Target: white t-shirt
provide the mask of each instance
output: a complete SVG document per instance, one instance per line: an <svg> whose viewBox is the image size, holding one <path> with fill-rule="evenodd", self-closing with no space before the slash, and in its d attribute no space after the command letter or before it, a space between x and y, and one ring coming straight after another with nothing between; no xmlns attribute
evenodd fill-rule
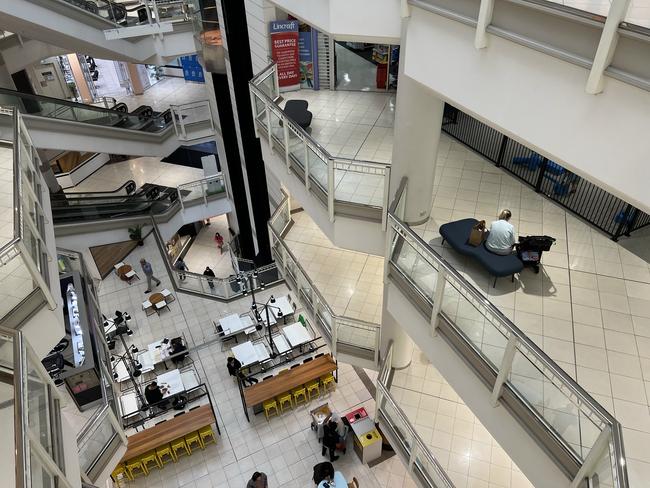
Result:
<svg viewBox="0 0 650 488"><path fill-rule="evenodd" d="M514 226L505 220L498 220L491 223L490 231L485 244L489 250L497 254L506 255L512 253L512 247L516 241L515 240Z"/></svg>

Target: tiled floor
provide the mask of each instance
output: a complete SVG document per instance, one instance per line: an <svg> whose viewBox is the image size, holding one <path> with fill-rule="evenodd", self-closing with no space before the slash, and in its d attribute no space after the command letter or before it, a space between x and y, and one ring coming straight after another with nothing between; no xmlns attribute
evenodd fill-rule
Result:
<svg viewBox="0 0 650 488"><path fill-rule="evenodd" d="M141 95L128 95L116 96L118 102L123 102L127 104L130 111L134 110L141 105L149 105L156 111L163 111L168 109L170 105L178 105L195 101L204 100L208 100L208 95L204 84L200 83L186 82L183 78L169 77L165 77L157 83L149 88Z"/></svg>
<svg viewBox="0 0 650 488"><path fill-rule="evenodd" d="M335 314L381 324L381 317L383 286L383 258L367 254L336 248L327 238L305 211L292 214L294 224L286 236L285 241L296 258L316 287L330 306Z"/></svg>
<svg viewBox="0 0 650 488"><path fill-rule="evenodd" d="M161 158L153 157L140 157L115 163L106 164L79 184L67 190L71 192L96 191L108 191L116 189L130 179L134 180L138 188L147 183L153 183L165 186L173 187L202 178L204 174L203 169L192 168L174 164L161 162Z"/></svg>
<svg viewBox="0 0 650 488"><path fill-rule="evenodd" d="M457 488L470 487L511 488L533 488L531 484L481 423L419 349L415 345L410 366L403 370L395 371L390 391L394 399L410 420L418 434L451 479Z"/></svg>
<svg viewBox="0 0 650 488"><path fill-rule="evenodd" d="M111 274L99 286L101 308L111 314L115 309L128 311L133 317L131 341L140 347L160 337L183 333L191 347L202 346L199 350L191 353L201 380L208 383L222 433L217 444L183 458L174 464L167 464L163 470L154 470L148 477L138 478L128 486L199 488L197 487L219 487L242 488L255 470L267 472L271 487L304 488L311 485L312 466L324 460L320 453L320 447L309 427L310 419L307 411L321 403L315 402L308 406L303 406L267 421L263 415L251 416L251 423L247 422L243 412L237 386L228 375L225 365L228 350L222 351L221 342L214 342L215 336L212 321L231 313L243 312L250 307L250 297L227 303L178 294L170 306L171 310L147 318L141 309L146 284L142 281L130 286L119 280ZM372 468L362 465L350 448L348 454L335 462L335 467L349 479L356 476L362 486L395 486L411 488L415 486L397 456ZM336 390L321 399L342 412L361 406L373 412L375 402L351 366L339 363L339 382ZM162 260L151 238L146 238L144 246L136 249L126 260L136 264L141 256L147 256L162 282L161 287L171 288L171 282L163 272ZM262 300L272 293L276 295L286 293L287 289L283 285L260 292L258 298Z"/></svg>
<svg viewBox="0 0 650 488"><path fill-rule="evenodd" d="M637 481L650 476L650 455L645 447L650 441L650 264L525 186L516 179L443 134L439 154L432 219L414 229L482 292L506 315L623 424L630 479ZM499 210L505 206L513 212L512 222L518 234L547 234L558 239L552 250L542 256L542 270L538 275L527 269L513 283L508 279L499 279L495 288L486 272L470 260L441 245L438 229L444 222L470 217L492 221ZM637 239L636 248L645 247Z"/></svg>
<svg viewBox="0 0 650 488"><path fill-rule="evenodd" d="M625 20L626 22L645 27L650 27L650 0L631 0ZM560 4L588 12L606 16L609 10L611 4L611 0L550 0L551 2Z"/></svg>
<svg viewBox="0 0 650 488"><path fill-rule="evenodd" d="M215 232L219 232L226 241L229 237L228 224L226 214L210 219L210 225L202 227L185 256L184 260L189 270L195 273L202 273L208 265L218 278L227 278L234 273L231 262L231 258L227 246L227 241L224 242L224 250L221 254L214 240L214 236Z"/></svg>

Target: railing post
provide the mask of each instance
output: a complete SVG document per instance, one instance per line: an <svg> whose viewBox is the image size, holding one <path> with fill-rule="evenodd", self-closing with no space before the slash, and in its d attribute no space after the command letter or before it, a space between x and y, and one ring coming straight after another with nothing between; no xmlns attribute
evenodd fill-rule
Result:
<svg viewBox="0 0 650 488"><path fill-rule="evenodd" d="M257 118L259 114L258 115L257 106L255 100L255 95L252 87L250 83L249 86L249 94L251 102L251 106L253 115L253 122L255 136L256 138L260 138L260 137L257 126Z"/></svg>
<svg viewBox="0 0 650 488"><path fill-rule="evenodd" d="M541 187L548 163L548 159L545 157L543 157L542 160L540 167L540 171L534 188L537 193L541 192Z"/></svg>
<svg viewBox="0 0 650 488"><path fill-rule="evenodd" d="M388 216L388 212L390 193L390 177L391 173L390 166L386 166L384 176L384 186L382 206L382 230L385 231L387 230Z"/></svg>
<svg viewBox="0 0 650 488"><path fill-rule="evenodd" d="M627 225L630 218L630 214L635 208L630 204L628 204L623 214L623 217L612 237L612 240L617 241L620 236L624 233L624 230Z"/></svg>
<svg viewBox="0 0 650 488"><path fill-rule="evenodd" d="M503 159L509 138L504 134L502 137L501 141L497 158L496 165L497 167L501 167L503 162Z"/></svg>
<svg viewBox="0 0 650 488"><path fill-rule="evenodd" d="M181 192L180 187L177 187L177 191L178 199L181 205L182 211L184 211L184 205L182 196Z"/></svg>
<svg viewBox="0 0 650 488"><path fill-rule="evenodd" d="M283 127L283 131L285 150L285 158L287 166L287 170L289 171L291 163L290 157L289 144L289 129L288 125L287 120L284 120Z"/></svg>
<svg viewBox="0 0 650 488"><path fill-rule="evenodd" d="M578 488L582 483L584 479L590 477L604 453L608 450L611 437L611 427L606 425L597 438L579 470L571 483L570 488Z"/></svg>
<svg viewBox="0 0 650 488"><path fill-rule="evenodd" d="M208 203L207 198L207 194L208 182L206 181L200 181L203 198L204 204L206 207Z"/></svg>
<svg viewBox="0 0 650 488"><path fill-rule="evenodd" d="M332 341L332 354L335 358L337 355L337 351L338 329L338 321L336 316L332 314L332 327L331 331Z"/></svg>
<svg viewBox="0 0 650 488"><path fill-rule="evenodd" d="M433 302L432 313L430 319L430 323L433 337L437 335L438 319L439 314L442 308L442 304L443 300L446 281L446 271L441 267L439 267L437 277L436 285L433 296Z"/></svg>
<svg viewBox="0 0 650 488"><path fill-rule="evenodd" d="M273 150L272 135L272 128L271 115L270 106L265 100L265 110L267 117L267 130L269 147L272 153Z"/></svg>
<svg viewBox="0 0 650 488"><path fill-rule="evenodd" d="M502 391L502 387L511 371L513 361L516 351L516 347L518 340L517 336L511 334L508 340L495 383L492 391L491 400L492 405L496 407Z"/></svg>
<svg viewBox="0 0 650 488"><path fill-rule="evenodd" d="M304 173L305 171L305 186L308 191L310 188L310 178L309 174L310 170L310 165L309 152L308 147L306 141L303 140L303 144L305 156L304 161L305 159Z"/></svg>
<svg viewBox="0 0 650 488"><path fill-rule="evenodd" d="M328 158L327 164L328 166L328 206L329 218L330 222L333 222L335 218L334 208L335 200L335 185L334 174L335 176L334 167L334 161L332 158Z"/></svg>

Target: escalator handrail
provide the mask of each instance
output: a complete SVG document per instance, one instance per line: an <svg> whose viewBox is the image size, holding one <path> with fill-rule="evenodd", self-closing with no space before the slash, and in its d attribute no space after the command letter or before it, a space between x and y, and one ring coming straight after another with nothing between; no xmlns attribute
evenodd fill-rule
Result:
<svg viewBox="0 0 650 488"><path fill-rule="evenodd" d="M116 193L124 189L127 185L132 184L137 186L134 180L128 180L116 189L111 191L98 191L94 192L82 191L77 192L71 191L65 191L66 195L74 195L78 194L89 195L94 195L107 194ZM73 197L76 198L82 198L80 197ZM134 195L135 193L129 194ZM129 196L128 195L123 196Z"/></svg>

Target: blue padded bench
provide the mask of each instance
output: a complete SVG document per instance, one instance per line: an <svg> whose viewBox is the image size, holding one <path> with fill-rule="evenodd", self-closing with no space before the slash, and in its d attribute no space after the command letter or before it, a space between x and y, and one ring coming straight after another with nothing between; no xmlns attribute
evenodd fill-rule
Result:
<svg viewBox="0 0 650 488"><path fill-rule="evenodd" d="M469 218L443 224L438 230L443 238L442 245L447 240L453 249L462 254L473 257L495 277L493 286L495 286L497 277L503 277L511 275L514 282L514 274L520 272L523 268L523 262L514 254L503 256L488 251L484 244L477 246L472 246L467 243L472 227L479 221L473 218Z"/></svg>

